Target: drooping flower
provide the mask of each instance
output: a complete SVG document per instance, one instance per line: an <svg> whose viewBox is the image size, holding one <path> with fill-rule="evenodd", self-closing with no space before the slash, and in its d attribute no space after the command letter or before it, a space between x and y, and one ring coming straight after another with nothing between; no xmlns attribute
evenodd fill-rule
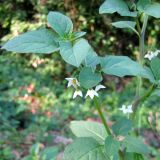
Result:
<svg viewBox="0 0 160 160"><path fill-rule="evenodd" d="M93 99L95 95L97 98L99 96L97 92L93 89L90 90L88 90L86 95L85 98L89 96L92 100Z"/></svg>
<svg viewBox="0 0 160 160"><path fill-rule="evenodd" d="M68 82L67 88L68 87L74 86L72 87L77 88L77 86L81 86L80 85L77 79L75 78L65 78Z"/></svg>
<svg viewBox="0 0 160 160"><path fill-rule="evenodd" d="M76 90L73 95L73 99L74 99L78 96L83 97L82 91L80 90Z"/></svg>
<svg viewBox="0 0 160 160"><path fill-rule="evenodd" d="M129 113L127 114L133 113L132 106L133 105L127 105L129 106L124 105L123 104L121 108L118 109L120 110L125 114L126 114Z"/></svg>
<svg viewBox="0 0 160 160"><path fill-rule="evenodd" d="M157 50L154 52L151 51L147 53L144 57L145 58L147 58L151 61L154 57L158 56L158 55L160 52L160 50Z"/></svg>
<svg viewBox="0 0 160 160"><path fill-rule="evenodd" d="M92 100L95 96L98 97L99 96L98 91L101 89L107 88L106 87L102 85L98 85L94 88L96 89L90 89L88 90L86 95L85 98L89 96Z"/></svg>

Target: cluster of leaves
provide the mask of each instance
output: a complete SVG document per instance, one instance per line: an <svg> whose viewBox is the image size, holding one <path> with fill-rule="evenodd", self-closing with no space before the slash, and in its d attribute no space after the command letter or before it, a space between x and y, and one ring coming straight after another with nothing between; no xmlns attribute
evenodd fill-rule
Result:
<svg viewBox="0 0 160 160"><path fill-rule="evenodd" d="M104 160L118 160L119 158L118 154L119 150L125 150L125 152L124 157L129 160L131 160L135 158L136 157L140 157L136 160L142 160L145 158L139 154L147 154L150 152L148 148L143 143L140 139L141 138L135 138L129 135L130 130L131 132L132 126L132 122L129 120L124 118L122 119L121 119L112 126L112 130L114 136L108 135L103 125L95 122L75 121L71 122L71 123L70 127L73 133L77 138L73 143L68 146L67 147L64 154L64 159L66 160L79 159L84 160L82 159L95 160L99 159Z"/></svg>
<svg viewBox="0 0 160 160"><path fill-rule="evenodd" d="M84 36L85 32L73 32L73 26L72 22L69 18L62 14L57 12L50 12L48 15L48 21L53 30L47 29L42 29L34 31L29 32L16 37L5 44L2 48L3 49L20 53L42 53L46 54L54 52L60 51L60 54L65 61L70 64L76 67L80 67L81 64L85 67L80 71L79 79L82 86L87 89L91 88L97 85L102 79L101 74L94 71L96 66L100 64L103 72L107 74L115 75L121 77L128 76L126 75L133 76L138 76L149 79L151 82L155 83L155 79L150 68L146 67L143 67L139 64L128 57L122 56L114 56L98 57L95 52L89 44L88 41L80 37ZM103 8L105 4L100 8L100 13ZM122 27L125 28L125 26Z"/></svg>
<svg viewBox="0 0 160 160"><path fill-rule="evenodd" d="M29 32L21 35L11 40L4 45L3 49L20 53L33 53L48 54L54 52L59 52L64 61L76 67L80 67L79 80L82 87L89 89L95 86L102 81L102 72L108 75L114 75L119 77L130 76L138 76L149 79L153 84L159 84L160 74L158 66L160 62L160 59L157 57L152 60L149 66L141 66L138 62L134 61L128 57L124 56L113 56L99 57L89 44L88 41L80 37L85 36L85 32L73 32L73 24L70 18L58 12L50 12L48 15L48 22L52 29L42 29L34 31ZM131 159L131 157L139 159L143 159L143 156L138 154L144 154L149 152L144 145L139 140L128 135L128 133L131 129L127 129L124 134L118 131L119 128L125 125L132 125L125 120L125 124L120 121L112 127L113 132L116 137L105 135L103 138L103 142L101 142L96 138L92 135L85 131L82 133L73 129L73 133L79 138L72 144L66 149L65 156L66 160L69 159L84 159L89 158L93 159L97 157L101 159L117 159L118 152L125 148L127 153L130 152L135 154L130 154L128 159ZM147 0L139 0L137 4L130 4L131 9L134 8L132 12L127 4L120 0L116 1L114 0L110 0L104 2L100 8L100 13L112 13L116 12L122 16L136 17L142 13L158 18L159 18L160 14L155 11L159 9L159 4L154 4ZM136 28L136 22L132 21L121 21L112 23L114 27L121 28L129 28L133 30L138 36L140 36ZM119 136L124 138L122 141L118 140ZM84 128L79 127L79 124L75 125L84 130ZM98 127L94 125L93 129L96 129ZM96 131L90 131L95 133L98 134ZM99 71L98 66L100 66L100 70ZM85 124L81 125L85 127ZM108 144L114 144L110 146ZM101 131L100 127L98 130Z"/></svg>

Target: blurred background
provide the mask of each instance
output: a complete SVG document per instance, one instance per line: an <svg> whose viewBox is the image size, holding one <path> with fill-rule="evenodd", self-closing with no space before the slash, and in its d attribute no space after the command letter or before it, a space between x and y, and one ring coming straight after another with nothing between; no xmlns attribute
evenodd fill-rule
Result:
<svg viewBox="0 0 160 160"><path fill-rule="evenodd" d="M50 55L30 54L16 54L0 50L0 160L44 160L61 160L64 148L74 138L69 129L69 122L73 120L86 120L99 121L97 113L90 99L85 100L81 99L72 100L72 89L67 89L65 78L70 77L75 68L63 62L58 52ZM58 11L70 16L74 24L74 30L79 30L86 31L87 35L85 37L100 56L104 56L109 54L118 55L126 55L136 59L138 52L138 39L131 31L116 29L111 26L111 22L122 19L117 15L99 15L98 10L103 0L11 0L0 0L0 45L9 39L27 31L36 29L47 26L46 18L49 11ZM100 97L103 109L110 126L118 118L123 114L117 109L124 103L131 103L135 95L136 82L136 78L127 77L122 79L111 76L104 76L104 84L107 88ZM143 137L145 141L150 147L152 151L151 157L155 160L160 160L160 96L160 92L156 91L143 105L138 112L139 116L136 122L138 131ZM147 30L146 45L148 50L160 49L160 20L150 18ZM147 90L149 85L148 80L144 84L143 91Z"/></svg>

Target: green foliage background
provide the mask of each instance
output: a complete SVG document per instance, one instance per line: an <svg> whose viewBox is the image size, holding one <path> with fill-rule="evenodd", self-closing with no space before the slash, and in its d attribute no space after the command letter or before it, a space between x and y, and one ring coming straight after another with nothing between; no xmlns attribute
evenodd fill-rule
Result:
<svg viewBox="0 0 160 160"><path fill-rule="evenodd" d="M67 124L72 120L91 119L98 120L98 117L90 100L85 101L78 99L72 102L72 91L66 88L66 82L64 79L74 72L73 68L62 61L59 55L55 53L51 55L36 55L8 53L4 51L0 50L0 160L4 160L21 159L29 154L34 155L29 150L33 144L41 143L45 146L54 146L58 147L59 151L63 150L64 143L56 144L53 141L57 135L62 135L66 137L70 136ZM110 23L119 19L119 15L105 16L99 15L98 11L99 7L103 0L91 0L89 1L83 0L6 0L0 0L0 43L2 44L7 40L24 32L48 25L46 21L46 17L49 11L58 11L67 14L74 21L75 30L82 30L87 32L86 38L100 56L109 54L118 55L127 55L136 60L138 49L138 41L136 37L133 33L127 30L123 31L112 27ZM113 121L122 114L116 111L124 102L131 102L135 92L135 83L136 79L132 79L129 77L122 79L109 76L106 76L104 83L107 87L107 89L102 97L102 105L107 116ZM139 112L142 118L137 120L137 126L142 135L151 134L154 136L158 136L160 126L159 117L160 100L156 93L145 104ZM148 50L159 49L160 20L150 18L147 30L147 44ZM160 144L155 137L151 141L150 137L146 141L152 146L153 152L153 156L158 156L158 148ZM145 83L144 91L147 90L148 82ZM153 120L149 123L148 116ZM18 153L17 157L15 153Z"/></svg>

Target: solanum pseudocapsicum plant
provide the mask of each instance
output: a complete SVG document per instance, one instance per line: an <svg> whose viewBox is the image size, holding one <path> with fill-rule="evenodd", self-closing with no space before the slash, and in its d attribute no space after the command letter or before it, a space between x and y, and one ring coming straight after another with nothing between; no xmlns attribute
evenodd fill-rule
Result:
<svg viewBox="0 0 160 160"><path fill-rule="evenodd" d="M64 160L142 160L146 159L150 152L148 148L139 137L134 137L132 126L137 108L150 96L155 89L158 89L160 81L160 65L159 50L155 51L147 52L145 48L145 36L148 19L149 16L157 18L160 18L160 4L151 2L150 0L140 0L137 2L127 2L123 0L106 0L100 7L99 14L111 14L118 13L122 20L117 22L113 22L112 25L117 28L127 29L131 29L137 37L140 47L138 59L135 61L126 56L120 56L106 55L106 57L99 57L98 55L90 45L86 39L82 38L86 33L84 32L73 32L73 24L70 18L58 12L49 12L48 17L48 22L50 26L50 30L45 28L25 33L12 39L3 45L2 49L4 49L18 53L31 53L48 54L56 52L59 52L64 61L80 70L79 74L75 77L65 78L68 82L68 87L73 87L75 92L74 91L73 99L78 96L86 98L89 97L94 101L96 108L102 121L102 125L94 122L76 121L71 122L70 128L77 138L73 143L67 146L64 153ZM98 98L98 91L106 87L100 84L103 79L102 74L114 75L119 77L130 76L134 76L138 77L137 82L136 98L133 101L129 106L124 105L119 110L123 111L124 114L131 114L130 119L125 117L116 122L110 129L108 126L105 117L102 112ZM140 88L143 84L143 79L149 79L151 86L147 93L141 96ZM86 90L85 97L83 94L81 89ZM129 20L123 20L124 16L129 18Z"/></svg>

